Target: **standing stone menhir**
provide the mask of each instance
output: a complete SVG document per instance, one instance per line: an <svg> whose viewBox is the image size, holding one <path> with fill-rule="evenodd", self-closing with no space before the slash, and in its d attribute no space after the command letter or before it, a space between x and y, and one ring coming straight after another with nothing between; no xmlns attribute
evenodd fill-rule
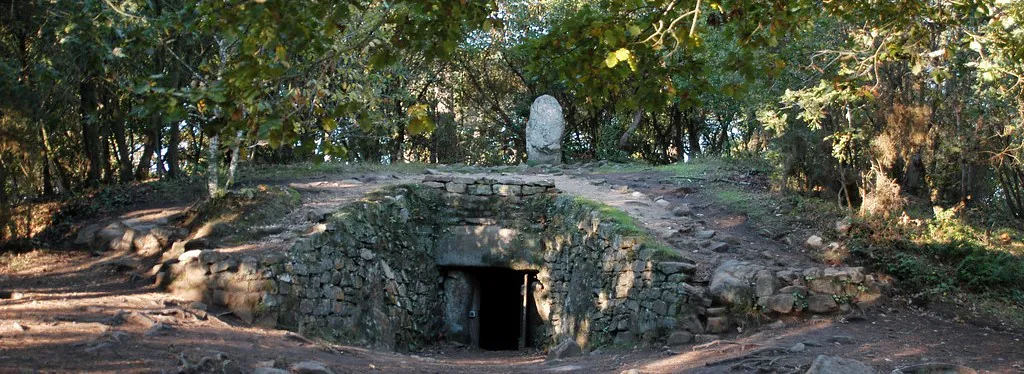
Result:
<svg viewBox="0 0 1024 374"><path fill-rule="evenodd" d="M526 129L526 144L529 164L533 165L542 164L561 164L561 142L564 130L564 121L561 107L554 97L547 95L542 95L535 100L531 106L529 118Z"/></svg>

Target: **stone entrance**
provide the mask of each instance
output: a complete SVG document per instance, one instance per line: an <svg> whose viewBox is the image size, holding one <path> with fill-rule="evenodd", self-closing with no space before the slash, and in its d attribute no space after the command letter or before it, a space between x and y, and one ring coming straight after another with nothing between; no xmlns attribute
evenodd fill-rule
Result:
<svg viewBox="0 0 1024 374"><path fill-rule="evenodd" d="M516 350L535 346L538 327L543 323L539 313L533 291L534 287L542 287L537 280L536 272L520 271L504 268L488 267L443 268L445 276L443 287L445 303L444 323L445 340L487 350Z"/></svg>

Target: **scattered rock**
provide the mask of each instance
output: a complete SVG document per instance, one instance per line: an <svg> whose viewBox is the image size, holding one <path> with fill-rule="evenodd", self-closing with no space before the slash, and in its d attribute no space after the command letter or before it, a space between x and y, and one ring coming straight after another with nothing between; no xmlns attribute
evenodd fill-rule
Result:
<svg viewBox="0 0 1024 374"><path fill-rule="evenodd" d="M841 344L853 344L854 342L854 338L850 336L844 335L837 335L829 338L827 340L828 343Z"/></svg>
<svg viewBox="0 0 1024 374"><path fill-rule="evenodd" d="M254 369L253 374L292 374L288 371L283 369L273 368L262 367Z"/></svg>
<svg viewBox="0 0 1024 374"><path fill-rule="evenodd" d="M713 241L708 245L707 249L713 252L720 253L724 253L729 252L730 248L729 244L725 242L721 242Z"/></svg>
<svg viewBox="0 0 1024 374"><path fill-rule="evenodd" d="M859 361L855 360L832 356L819 355L814 361L812 365L805 374L873 374L877 372L871 367Z"/></svg>
<svg viewBox="0 0 1024 374"><path fill-rule="evenodd" d="M91 346L85 349L86 353L93 354L95 354L100 351L104 349L108 349L113 347L113 344L108 342L103 342Z"/></svg>
<svg viewBox="0 0 1024 374"><path fill-rule="evenodd" d="M556 346L549 351L547 359L561 359L578 356L582 355L582 349L573 339L567 339Z"/></svg>
<svg viewBox="0 0 1024 374"><path fill-rule="evenodd" d="M835 224L835 231L841 235L847 235L852 228L852 218L848 216L842 219L838 220Z"/></svg>
<svg viewBox="0 0 1024 374"><path fill-rule="evenodd" d="M144 314L138 312L132 311L134 312L129 312L123 315L123 320L127 323L135 325L146 328L152 328L159 323L152 318Z"/></svg>
<svg viewBox="0 0 1024 374"><path fill-rule="evenodd" d="M714 237L717 233L715 230L702 230L695 233L694 237L698 239L710 239Z"/></svg>
<svg viewBox="0 0 1024 374"><path fill-rule="evenodd" d="M958 365L942 363L926 363L924 364L914 365L897 369L892 371L892 374L917 374L940 373L963 374L976 374L977 370L967 367Z"/></svg>
<svg viewBox="0 0 1024 374"><path fill-rule="evenodd" d="M659 199L654 202L658 205L666 208L672 204L668 201L664 199Z"/></svg>
<svg viewBox="0 0 1024 374"><path fill-rule="evenodd" d="M674 331L668 336L667 341L667 345L679 345L686 344L692 342L694 338L693 334L687 331Z"/></svg>
<svg viewBox="0 0 1024 374"><path fill-rule="evenodd" d="M692 212L692 210L689 204L681 204L673 209L672 212L673 215L679 217L690 215Z"/></svg>
<svg viewBox="0 0 1024 374"><path fill-rule="evenodd" d="M243 372L241 368L237 362L233 360L224 360L221 365L221 373L226 374L242 374Z"/></svg>
<svg viewBox="0 0 1024 374"><path fill-rule="evenodd" d="M823 239L816 235L811 235L806 241L804 245L810 249L816 249L814 250L820 249L824 247Z"/></svg>
<svg viewBox="0 0 1024 374"><path fill-rule="evenodd" d="M604 185L608 182L604 179L594 179L590 181L591 186L592 185L598 186L603 185Z"/></svg>
<svg viewBox="0 0 1024 374"><path fill-rule="evenodd" d="M634 368L634 369L623 370L620 374L641 374L643 373L639 370Z"/></svg>
<svg viewBox="0 0 1024 374"><path fill-rule="evenodd" d="M27 331L29 328L16 322L12 324L13 329L16 331Z"/></svg>
<svg viewBox="0 0 1024 374"><path fill-rule="evenodd" d="M147 336L159 336L164 335L174 329L170 326L163 323L157 323L147 330L145 334Z"/></svg>
<svg viewBox="0 0 1024 374"><path fill-rule="evenodd" d="M787 349L791 352L795 353L802 352L806 350L806 345L802 343L798 343Z"/></svg>
<svg viewBox="0 0 1024 374"><path fill-rule="evenodd" d="M291 365L290 369L292 373L299 374L333 374L333 372L326 367L323 363L312 361L305 361Z"/></svg>

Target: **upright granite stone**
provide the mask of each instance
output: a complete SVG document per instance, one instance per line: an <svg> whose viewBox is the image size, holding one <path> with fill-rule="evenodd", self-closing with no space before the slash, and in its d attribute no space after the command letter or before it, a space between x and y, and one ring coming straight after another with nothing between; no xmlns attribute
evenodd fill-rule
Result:
<svg viewBox="0 0 1024 374"><path fill-rule="evenodd" d="M547 95L542 95L535 100L531 106L529 119L526 129L526 142L529 164L535 165L540 164L561 164L561 143L564 130L564 120L561 107L554 97Z"/></svg>

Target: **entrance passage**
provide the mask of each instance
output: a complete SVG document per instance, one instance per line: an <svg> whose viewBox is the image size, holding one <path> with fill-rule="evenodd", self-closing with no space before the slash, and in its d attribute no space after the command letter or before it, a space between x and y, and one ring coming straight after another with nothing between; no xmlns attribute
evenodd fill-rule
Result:
<svg viewBox="0 0 1024 374"><path fill-rule="evenodd" d="M449 331L448 338L486 350L518 350L533 345L535 323L539 320L530 285L535 282L535 274L503 268L479 267L465 267L461 268L449 268L446 272L445 296L447 300L445 324Z"/></svg>

